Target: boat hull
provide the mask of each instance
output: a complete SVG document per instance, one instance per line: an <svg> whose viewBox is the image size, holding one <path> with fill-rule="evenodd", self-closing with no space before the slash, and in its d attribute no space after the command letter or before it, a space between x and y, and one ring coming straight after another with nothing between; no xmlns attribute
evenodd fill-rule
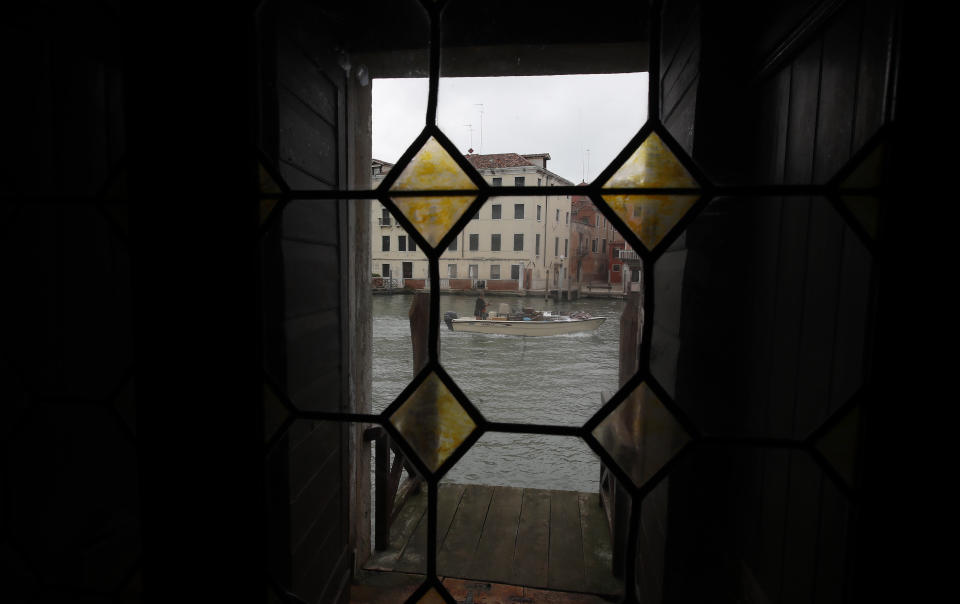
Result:
<svg viewBox="0 0 960 604"><path fill-rule="evenodd" d="M515 321L493 320L479 320L471 318L453 319L451 325L452 331L507 335L540 336L558 335L596 330L605 320L603 316L587 319L563 321Z"/></svg>

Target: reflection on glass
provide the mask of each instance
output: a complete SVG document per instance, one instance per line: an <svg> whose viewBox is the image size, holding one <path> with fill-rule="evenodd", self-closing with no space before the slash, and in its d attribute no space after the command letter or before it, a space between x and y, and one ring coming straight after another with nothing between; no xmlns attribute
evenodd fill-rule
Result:
<svg viewBox="0 0 960 604"><path fill-rule="evenodd" d="M650 135L602 187L605 188L648 187L666 187L689 188L697 187L697 183L655 132ZM603 198L649 248L654 248L695 202L698 196L684 195L650 196L638 195L605 195Z"/></svg>
<svg viewBox="0 0 960 604"><path fill-rule="evenodd" d="M853 486L856 457L857 436L859 420L859 408L854 408L839 422L830 430L823 435L816 444L817 448L824 456L837 472L841 475L848 485Z"/></svg>
<svg viewBox="0 0 960 604"><path fill-rule="evenodd" d="M391 187L390 191L444 190L451 189L477 190L476 185L435 138L431 137L415 155ZM420 233L434 247L461 216L475 197L471 196L446 196L444 197L409 197L393 198L394 202Z"/></svg>
<svg viewBox="0 0 960 604"><path fill-rule="evenodd" d="M593 430L593 434L604 448L631 478L636 486L640 486L667 463L689 440L689 436L675 418L664 406L651 389L645 383L640 385L608 416Z"/></svg>
<svg viewBox="0 0 960 604"><path fill-rule="evenodd" d="M424 381L398 409L390 416L390 421L404 437L427 467L432 471L436 471L443 463L465 440L477 426L435 373L431 373Z"/></svg>

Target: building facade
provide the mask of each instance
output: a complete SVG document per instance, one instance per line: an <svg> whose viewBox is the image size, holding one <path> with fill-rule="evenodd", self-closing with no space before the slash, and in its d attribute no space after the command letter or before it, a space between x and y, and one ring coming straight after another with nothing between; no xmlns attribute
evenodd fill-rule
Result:
<svg viewBox="0 0 960 604"><path fill-rule="evenodd" d="M551 196L491 196L442 255L440 261L441 289L481 289L492 291L536 291L569 289L571 202L570 195ZM375 278L390 278L393 286L424 288L428 277L428 261L409 235L380 203L375 201L371 215L372 239L372 272ZM549 154L528 154L504 153L486 155L472 154L465 157L491 186L559 186L573 183L546 169ZM394 165L379 160L372 160L371 185L376 187Z"/></svg>
<svg viewBox="0 0 960 604"><path fill-rule="evenodd" d="M620 234L587 196L573 196L571 203L571 238L573 249L569 266L569 276L572 287L584 291L592 287L614 287L628 289L624 283L639 283L639 272L623 262L624 255L630 256L633 252Z"/></svg>

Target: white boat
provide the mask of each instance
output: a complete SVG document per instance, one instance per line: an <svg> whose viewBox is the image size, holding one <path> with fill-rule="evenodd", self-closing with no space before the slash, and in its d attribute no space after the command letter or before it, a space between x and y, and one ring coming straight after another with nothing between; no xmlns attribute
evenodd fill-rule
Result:
<svg viewBox="0 0 960 604"><path fill-rule="evenodd" d="M545 336L574 333L595 330L605 321L605 317L593 317L586 313L560 314L547 311L539 312L526 309L518 313L512 313L501 304L501 311L487 318L479 319L472 317L466 318L444 317L447 324L452 331L491 334L533 336Z"/></svg>

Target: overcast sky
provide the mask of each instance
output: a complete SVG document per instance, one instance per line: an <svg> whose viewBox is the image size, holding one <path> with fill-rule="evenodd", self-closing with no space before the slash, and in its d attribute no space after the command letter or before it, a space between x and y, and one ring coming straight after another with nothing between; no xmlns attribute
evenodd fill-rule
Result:
<svg viewBox="0 0 960 604"><path fill-rule="evenodd" d="M588 183L615 157L645 122L647 111L647 73L557 76L460 78L441 78L438 100L438 126L465 155L471 146L471 134L467 124L472 124L472 147L475 153L550 153L549 169L576 184L585 179ZM373 79L373 158L394 163L424 127L427 95L427 79Z"/></svg>

